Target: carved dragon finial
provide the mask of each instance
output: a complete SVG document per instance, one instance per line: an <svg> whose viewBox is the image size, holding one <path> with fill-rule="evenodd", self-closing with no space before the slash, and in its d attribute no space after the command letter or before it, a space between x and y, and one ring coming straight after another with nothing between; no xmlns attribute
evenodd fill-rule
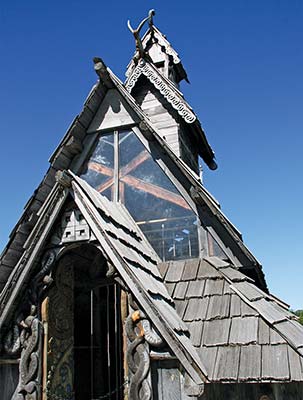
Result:
<svg viewBox="0 0 303 400"><path fill-rule="evenodd" d="M144 57L144 50L140 36L140 32L145 23L148 21L149 27L151 30L153 27L153 17L155 14L155 10L151 9L149 12L148 17L144 18L140 23L137 28L138 29L133 29L130 23L129 19L127 23L129 29L134 36L135 38L136 45L136 49L138 53L140 58Z"/></svg>

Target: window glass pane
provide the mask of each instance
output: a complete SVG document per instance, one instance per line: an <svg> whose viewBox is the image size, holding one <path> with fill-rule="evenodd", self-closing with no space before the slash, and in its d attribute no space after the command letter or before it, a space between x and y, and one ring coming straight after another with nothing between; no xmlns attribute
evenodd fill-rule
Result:
<svg viewBox="0 0 303 400"><path fill-rule="evenodd" d="M81 177L89 183L93 187L98 191L110 199L111 197L114 180L114 136L113 132L105 135L100 136L97 144L93 152L85 166L82 172Z"/></svg>
<svg viewBox="0 0 303 400"><path fill-rule="evenodd" d="M153 159L134 133L127 133L120 134L120 144L119 149L120 159L119 182L120 199L126 206L130 213L138 224L157 253L164 260L189 258L198 256L198 236L197 231L196 216L163 171Z"/></svg>
<svg viewBox="0 0 303 400"><path fill-rule="evenodd" d="M119 201L125 204L134 219L140 227L155 250L163 260L182 259L199 256L199 252L196 216L179 192L132 131L111 133L101 136L81 175L88 183L103 195L110 199L114 199L114 168L119 165ZM119 160L114 160L114 135L118 135L119 155Z"/></svg>
<svg viewBox="0 0 303 400"><path fill-rule="evenodd" d="M209 256L216 256L223 259L227 259L227 257L217 242L209 232L207 234L208 246L208 250Z"/></svg>

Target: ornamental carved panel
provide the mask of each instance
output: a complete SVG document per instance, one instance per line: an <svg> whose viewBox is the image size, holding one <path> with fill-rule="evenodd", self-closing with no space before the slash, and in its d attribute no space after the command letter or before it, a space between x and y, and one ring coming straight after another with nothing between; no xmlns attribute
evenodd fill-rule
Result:
<svg viewBox="0 0 303 400"><path fill-rule="evenodd" d="M46 387L47 399L58 400L74 400L73 387L74 368L73 361L73 304L74 269L72 263L59 262L56 272L54 285L49 292L48 309L48 325L47 348L47 380Z"/></svg>

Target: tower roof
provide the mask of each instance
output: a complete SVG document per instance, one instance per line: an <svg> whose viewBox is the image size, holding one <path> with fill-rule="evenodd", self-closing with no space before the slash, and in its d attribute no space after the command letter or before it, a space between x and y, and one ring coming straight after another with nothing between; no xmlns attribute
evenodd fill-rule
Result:
<svg viewBox="0 0 303 400"><path fill-rule="evenodd" d="M178 84L183 79L189 82L186 71L184 68L178 53L172 46L165 36L156 26L152 24L143 36L141 40L144 52L153 63L159 63L159 56L161 53L167 57L169 61L171 66L174 70L176 75L176 80ZM127 68L126 75L128 77L136 65L136 61L138 58L138 51L137 49ZM158 52L158 58L155 57Z"/></svg>

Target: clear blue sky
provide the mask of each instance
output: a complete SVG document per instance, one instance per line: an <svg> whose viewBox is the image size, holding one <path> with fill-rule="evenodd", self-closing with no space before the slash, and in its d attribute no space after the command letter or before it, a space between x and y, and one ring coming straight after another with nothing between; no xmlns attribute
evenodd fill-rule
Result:
<svg viewBox="0 0 303 400"><path fill-rule="evenodd" d="M133 39L125 24L129 17L134 27L145 16L150 8L156 8L155 23L167 36L181 56L191 84L184 83L181 89L199 117L216 154L219 167L217 171L205 171L205 185L221 203L223 211L242 232L246 243L263 265L270 290L291 304L293 308L303 308L302 294L303 242L302 227L303 115L303 51L303 1L258 0L250 1L224 0L152 1L30 1L13 0L0 2L0 91L1 137L0 180L1 184L0 233L0 248L4 247L9 233L18 219L27 200L41 180L48 166L48 159L81 106L92 85L96 80L92 62L93 56L100 56L119 77L123 80L125 68L134 50Z"/></svg>

